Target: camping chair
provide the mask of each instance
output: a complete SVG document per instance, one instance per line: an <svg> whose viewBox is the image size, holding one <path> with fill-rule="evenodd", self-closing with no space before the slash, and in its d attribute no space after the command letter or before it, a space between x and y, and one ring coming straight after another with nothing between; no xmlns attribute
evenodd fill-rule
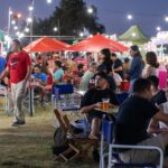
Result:
<svg viewBox="0 0 168 168"><path fill-rule="evenodd" d="M67 115L61 113L59 110L55 109L54 112L57 119L60 125L60 127L61 127L66 131L68 140L72 147L76 149L77 152L78 150L77 155L79 155L79 152L81 157L86 157L88 152L91 148L96 146L97 145L97 141L95 140L88 139L88 137L81 135L83 136L79 135L79 136L74 134L73 129L72 131L72 127L68 118ZM79 148L81 149L76 148L76 146L80 146Z"/></svg>
<svg viewBox="0 0 168 168"><path fill-rule="evenodd" d="M113 144L113 128L115 123L113 121L109 121L104 118L102 122L102 132L101 141L100 158L100 162L99 167L102 168L108 167L109 168L115 167L117 168L126 167L130 168L131 167L139 167L143 168L146 167L151 168L155 168L158 166L161 168L163 167L163 153L161 149L157 147L149 146L141 146L125 145L121 145ZM113 151L114 148L121 149L130 149L149 150L157 150L160 155L160 162L157 166L151 163L124 163L124 162L120 160L119 153L115 151ZM105 153L105 149L104 146L106 142L108 152ZM108 162L105 167L105 158L108 159Z"/></svg>
<svg viewBox="0 0 168 168"><path fill-rule="evenodd" d="M65 162L66 162L75 158L78 156L80 151L70 142L68 142L68 148L67 148L56 157L56 159L62 158ZM66 116L65 115L61 115L59 111L58 110L54 110L55 115L59 123L61 128L66 132L64 133L67 133L69 129L69 122ZM73 152L73 156L72 154Z"/></svg>

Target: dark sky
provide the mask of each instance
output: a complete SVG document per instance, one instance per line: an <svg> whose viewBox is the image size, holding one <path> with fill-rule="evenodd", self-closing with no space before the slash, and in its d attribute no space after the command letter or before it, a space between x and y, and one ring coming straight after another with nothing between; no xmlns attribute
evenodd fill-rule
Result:
<svg viewBox="0 0 168 168"><path fill-rule="evenodd" d="M98 9L98 15L100 19L100 23L101 21L106 27L107 32L110 33L121 33L127 29L131 24L139 24L147 35L152 35L156 33L155 27L159 25L160 26L165 30L168 29L168 22L167 25L164 21L164 17L168 14L168 1L166 0L87 0L85 1L90 5L94 4ZM26 17L28 12L27 8L31 1L32 0L0 0L0 28L3 29L7 26L7 15L9 6L10 6L14 9L13 10L22 12L25 16ZM36 1L35 6L35 15L38 17L43 17L41 18L47 17L51 14L55 7L59 2L59 0L53 0L54 4L53 2L50 6L46 4L46 0L34 0ZM130 22L129 23L127 19L126 21L126 16L129 12L130 13L134 16L134 20Z"/></svg>

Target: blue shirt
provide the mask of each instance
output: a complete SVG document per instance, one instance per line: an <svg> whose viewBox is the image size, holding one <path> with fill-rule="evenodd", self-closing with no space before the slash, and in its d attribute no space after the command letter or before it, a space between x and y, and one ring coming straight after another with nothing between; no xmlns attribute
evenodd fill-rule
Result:
<svg viewBox="0 0 168 168"><path fill-rule="evenodd" d="M5 68L6 64L6 59L0 56L0 73L2 73Z"/></svg>
<svg viewBox="0 0 168 168"><path fill-rule="evenodd" d="M54 74L54 80L60 81L63 77L64 76L64 72L63 69L59 68L61 69L56 70Z"/></svg>
<svg viewBox="0 0 168 168"><path fill-rule="evenodd" d="M132 80L136 80L137 79L141 76L142 70L144 65L141 57L139 56L135 56L132 61L129 74L130 75L130 79Z"/></svg>
<svg viewBox="0 0 168 168"><path fill-rule="evenodd" d="M44 73L39 73L41 74L35 73L34 72L33 76L35 79L39 79L43 82L46 82L47 80L47 75Z"/></svg>

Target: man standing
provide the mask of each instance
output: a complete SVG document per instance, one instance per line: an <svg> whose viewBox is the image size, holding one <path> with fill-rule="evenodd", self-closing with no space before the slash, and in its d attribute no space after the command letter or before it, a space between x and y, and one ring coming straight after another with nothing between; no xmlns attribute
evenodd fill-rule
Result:
<svg viewBox="0 0 168 168"><path fill-rule="evenodd" d="M3 71L0 77L0 79L3 79L8 72L10 76L11 94L14 107L14 114L15 118L13 123L12 126L17 126L26 124L25 123L25 117L24 113L22 109L22 105L27 82L28 81L31 74L31 60L28 54L22 50L21 45L19 40L16 39L12 41L11 47L12 53L10 54L6 69Z"/></svg>

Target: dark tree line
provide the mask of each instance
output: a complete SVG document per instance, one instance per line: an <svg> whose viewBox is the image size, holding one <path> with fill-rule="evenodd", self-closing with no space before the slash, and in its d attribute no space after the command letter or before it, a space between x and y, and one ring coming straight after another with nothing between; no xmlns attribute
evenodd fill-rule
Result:
<svg viewBox="0 0 168 168"><path fill-rule="evenodd" d="M101 33L105 32L105 28L100 22L99 24L99 20L97 16L97 9L95 6L91 6L93 10L93 13L89 14L87 11L88 6L87 5L83 0L61 0L60 4L55 9L55 10L52 15L48 18L43 20L41 19L35 19L34 26L34 34L39 35L77 35L84 30L84 29L93 34L97 33ZM58 28L58 31L53 31L54 26Z"/></svg>

